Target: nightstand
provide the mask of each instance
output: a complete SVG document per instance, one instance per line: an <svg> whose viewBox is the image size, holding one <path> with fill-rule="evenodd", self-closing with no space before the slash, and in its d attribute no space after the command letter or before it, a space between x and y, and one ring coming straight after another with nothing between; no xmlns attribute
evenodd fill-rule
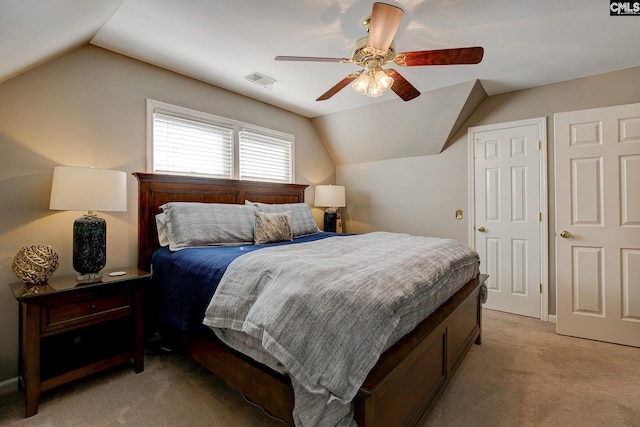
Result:
<svg viewBox="0 0 640 427"><path fill-rule="evenodd" d="M26 406L25 417L37 414L41 392L100 371L132 360L136 374L144 370L144 327L143 300L144 288L150 280L152 274L135 268L122 268L106 271L101 282L78 285L74 276L53 277L45 286L26 286L22 283L12 283L10 287L19 304L19 369L20 385L25 391ZM107 274L112 271L123 271L124 275L112 277Z"/></svg>

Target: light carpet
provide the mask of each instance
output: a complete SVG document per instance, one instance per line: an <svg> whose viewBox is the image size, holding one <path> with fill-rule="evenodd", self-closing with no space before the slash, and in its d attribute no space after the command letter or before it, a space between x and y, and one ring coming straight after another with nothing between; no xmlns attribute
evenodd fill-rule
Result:
<svg viewBox="0 0 640 427"><path fill-rule="evenodd" d="M555 325L534 319L492 311L483 310L483 342L481 346L474 345L433 410L424 426L640 426L640 349L556 335ZM239 426L266 427L283 425L244 400L242 396L194 362L181 355L166 355L146 356L145 372L137 374L127 365L43 393L38 414L25 420L23 393L15 392L0 396L0 426L90 427L109 426Z"/></svg>

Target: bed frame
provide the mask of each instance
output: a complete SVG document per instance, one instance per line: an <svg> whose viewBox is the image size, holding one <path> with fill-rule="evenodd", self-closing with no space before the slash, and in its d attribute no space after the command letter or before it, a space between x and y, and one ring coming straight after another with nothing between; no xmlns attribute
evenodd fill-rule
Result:
<svg viewBox="0 0 640 427"><path fill-rule="evenodd" d="M481 344L481 313L480 276L472 280L412 331L383 353L355 397L355 419L360 427L389 426L413 426L422 424L453 374L474 342ZM241 204L246 200L267 203L290 203L303 202L306 185L269 183L180 176L134 173L139 182L139 268L149 271L152 253L159 247L154 216L160 212L159 206L170 201L188 201ZM220 344L200 335L182 337L188 355L273 416L293 425L292 413L294 398L292 388L288 377L275 372Z"/></svg>

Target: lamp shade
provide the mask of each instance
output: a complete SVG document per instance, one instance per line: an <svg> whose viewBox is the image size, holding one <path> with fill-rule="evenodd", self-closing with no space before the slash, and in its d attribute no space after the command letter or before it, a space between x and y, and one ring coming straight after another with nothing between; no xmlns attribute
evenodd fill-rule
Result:
<svg viewBox="0 0 640 427"><path fill-rule="evenodd" d="M62 166L54 168L53 178L49 208L53 210L102 211L126 211L126 172L84 167L70 167Z"/></svg>
<svg viewBox="0 0 640 427"><path fill-rule="evenodd" d="M329 207L333 208L344 207L346 206L345 199L345 187L336 185L318 185L315 190L315 206L322 207Z"/></svg>

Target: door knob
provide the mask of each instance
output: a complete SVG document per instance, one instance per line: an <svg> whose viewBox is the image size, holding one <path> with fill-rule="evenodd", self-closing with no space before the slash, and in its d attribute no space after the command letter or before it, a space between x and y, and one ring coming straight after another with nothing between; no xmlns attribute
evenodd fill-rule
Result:
<svg viewBox="0 0 640 427"><path fill-rule="evenodd" d="M571 233L565 230L560 233L560 235L561 237L566 239L571 237Z"/></svg>
<svg viewBox="0 0 640 427"><path fill-rule="evenodd" d="M486 230L484 226L479 226L478 228L477 226L477 231L481 232L485 232Z"/></svg>

